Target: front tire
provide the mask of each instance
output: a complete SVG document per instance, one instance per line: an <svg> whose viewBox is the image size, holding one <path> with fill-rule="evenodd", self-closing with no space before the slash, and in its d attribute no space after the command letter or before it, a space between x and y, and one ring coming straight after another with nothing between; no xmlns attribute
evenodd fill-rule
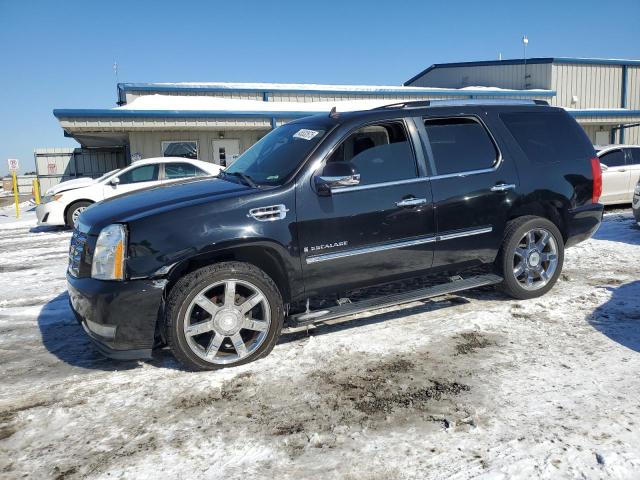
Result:
<svg viewBox="0 0 640 480"><path fill-rule="evenodd" d="M496 262L497 269L502 273L503 279L501 286L504 292L516 299L529 299L541 296L548 292L555 284L561 272L564 258L564 243L562 235L554 223L542 217L525 216L511 221L507 226L502 246Z"/></svg>
<svg viewBox="0 0 640 480"><path fill-rule="evenodd" d="M283 302L279 290L273 281L265 272L250 264L238 262L224 262L196 270L179 280L169 294L166 312L166 336L168 345L177 360L189 370L212 370L248 363L268 355L278 339L283 326L284 314Z"/></svg>
<svg viewBox="0 0 640 480"><path fill-rule="evenodd" d="M75 223L80 214L90 206L93 202L85 201L80 201L72 204L68 207L65 217L65 221L68 228L74 228Z"/></svg>

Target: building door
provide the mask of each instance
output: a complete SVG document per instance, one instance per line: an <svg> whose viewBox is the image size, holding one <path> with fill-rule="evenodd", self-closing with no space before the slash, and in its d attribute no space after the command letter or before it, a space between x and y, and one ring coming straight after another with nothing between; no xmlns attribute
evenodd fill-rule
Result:
<svg viewBox="0 0 640 480"><path fill-rule="evenodd" d="M214 163L218 164L224 167L230 166L237 158L240 152L239 140L235 139L218 139L212 141L213 157Z"/></svg>

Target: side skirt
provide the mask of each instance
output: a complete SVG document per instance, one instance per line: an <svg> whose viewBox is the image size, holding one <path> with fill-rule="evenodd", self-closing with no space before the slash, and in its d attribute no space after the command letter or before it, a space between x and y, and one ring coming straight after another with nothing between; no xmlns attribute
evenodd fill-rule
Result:
<svg viewBox="0 0 640 480"><path fill-rule="evenodd" d="M470 277L466 279L459 278L449 282L425 288L360 301L353 303L347 303L324 309L306 312L288 317L286 321L288 326L294 328L335 319L359 313L403 304L484 286L498 284L503 281L503 277L493 274L486 274Z"/></svg>

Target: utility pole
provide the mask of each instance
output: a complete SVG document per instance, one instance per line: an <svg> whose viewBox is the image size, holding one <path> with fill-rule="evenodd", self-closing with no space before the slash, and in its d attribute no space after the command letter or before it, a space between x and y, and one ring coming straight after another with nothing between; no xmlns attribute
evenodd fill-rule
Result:
<svg viewBox="0 0 640 480"><path fill-rule="evenodd" d="M526 52L527 46L529 42L527 35L526 34L522 37L523 49L524 71L524 89L527 89L527 57Z"/></svg>

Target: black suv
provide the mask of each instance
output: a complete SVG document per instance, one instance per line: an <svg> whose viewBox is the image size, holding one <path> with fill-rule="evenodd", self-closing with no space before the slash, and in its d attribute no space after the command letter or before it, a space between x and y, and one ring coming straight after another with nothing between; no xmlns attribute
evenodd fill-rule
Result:
<svg viewBox="0 0 640 480"><path fill-rule="evenodd" d="M195 179L122 196L90 206L79 218L71 241L68 280L70 301L79 321L104 355L122 359L150 357L152 348L167 344L180 362L190 369L211 369L245 363L266 356L273 348L284 325L297 326L486 285L498 285L508 294L520 300L540 296L553 287L562 269L565 248L591 237L602 219L600 167L593 148L583 130L564 110L530 102L469 103L412 102L367 111L313 116L283 125L262 138L217 178ZM368 287L400 281L416 286L381 296L363 295Z"/></svg>

